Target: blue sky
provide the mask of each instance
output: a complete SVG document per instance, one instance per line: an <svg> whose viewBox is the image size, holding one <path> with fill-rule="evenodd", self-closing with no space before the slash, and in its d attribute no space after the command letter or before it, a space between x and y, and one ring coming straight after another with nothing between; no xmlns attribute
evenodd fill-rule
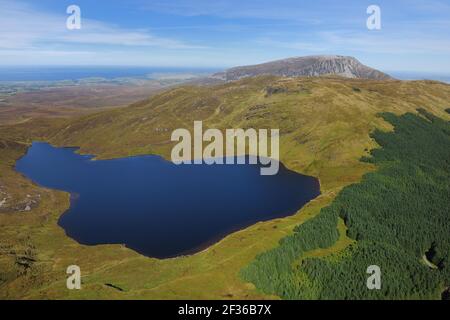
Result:
<svg viewBox="0 0 450 320"><path fill-rule="evenodd" d="M355 56L366 64L387 71L414 71L450 73L450 0L444 0L307 0L129 0L125 1L87 0L0 0L0 65L128 65L219 68L258 63L286 57L320 54L335 54ZM66 30L66 8L73 3L81 8L82 20L82 30ZM368 30L366 26L367 15L366 10L371 3L381 7L382 30Z"/></svg>

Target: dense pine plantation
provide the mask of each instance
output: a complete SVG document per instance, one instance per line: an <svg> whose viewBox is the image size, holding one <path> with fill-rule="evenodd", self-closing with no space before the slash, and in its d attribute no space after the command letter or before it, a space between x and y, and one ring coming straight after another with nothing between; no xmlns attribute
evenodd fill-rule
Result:
<svg viewBox="0 0 450 320"><path fill-rule="evenodd" d="M377 164L378 171L367 174L360 183L346 187L336 198L330 206L322 209L317 217L297 227L294 234L283 239L278 247L260 255L242 271L243 278L255 284L259 290L288 299L439 299L445 288L450 284L450 123L421 110L419 115L409 113L401 116L386 113L381 116L395 127L394 133L377 131L372 136L382 148L371 151L371 156L361 160ZM348 230L348 236L357 241L342 251L323 258L301 258L305 253L313 249L331 247L339 237L336 227L339 218L343 218ZM369 290L365 284L369 275L365 272L370 264L381 267L381 290Z"/></svg>

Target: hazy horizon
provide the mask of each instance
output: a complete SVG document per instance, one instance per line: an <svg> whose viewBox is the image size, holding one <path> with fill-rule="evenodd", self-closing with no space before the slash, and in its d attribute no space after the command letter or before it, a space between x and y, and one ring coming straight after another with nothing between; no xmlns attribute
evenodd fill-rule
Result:
<svg viewBox="0 0 450 320"><path fill-rule="evenodd" d="M0 0L0 10L3 14L0 20L0 65L5 66L67 66L84 66L88 65L210 68L223 68L260 63L295 56L326 54L353 56L368 66L384 71L397 70L412 72L450 73L450 37L449 30L450 3L442 0L419 0L377 1L381 14L381 28L377 30L368 30L366 23L369 16L366 9L374 3L368 0L339 2L329 0L307 1L282 0L276 3L267 0L255 1L219 0L215 1L197 0L152 1L132 0L125 3L116 2L79 0L70 3L65 1L43 0L38 3L28 0ZM71 3L80 7L80 29L68 30L66 23L70 15L66 11Z"/></svg>
<svg viewBox="0 0 450 320"><path fill-rule="evenodd" d="M0 82L18 82L49 81L78 80L95 77L108 79L123 78L154 78L159 75L168 74L210 74L224 70L226 67L209 68L205 67L192 67L156 66L144 65L140 66L134 65L49 65L21 65L10 66L0 65ZM380 70L400 80L436 80L450 83L450 72L429 72L409 70ZM50 73L44 73L47 69Z"/></svg>

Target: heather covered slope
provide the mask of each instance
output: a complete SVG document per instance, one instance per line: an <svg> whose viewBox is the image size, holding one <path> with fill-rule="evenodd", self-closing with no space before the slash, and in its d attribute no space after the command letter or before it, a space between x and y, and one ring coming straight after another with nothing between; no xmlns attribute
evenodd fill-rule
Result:
<svg viewBox="0 0 450 320"><path fill-rule="evenodd" d="M14 127L0 127L0 138L9 142L1 144L0 179L1 191L18 203L30 201L28 194L37 203L28 211L17 211L12 206L0 214L0 298L180 298L251 299L274 297L265 294L240 277L240 272L260 254L276 247L281 239L292 233L294 228L315 217L323 207L330 205L342 188L360 181L362 175L376 168L374 164L360 161L361 157L369 155L369 151L378 145L369 135L376 128L390 131L393 125L376 116L379 112L407 113L422 107L447 121L450 117L444 110L449 107L450 86L436 82L365 81L336 78L296 78L256 77L211 87L186 86L170 90L145 101L127 107L69 120L42 122L31 121ZM40 188L14 171L14 160L24 154L27 145L32 139L46 140L56 144L81 146L81 151L107 158L155 152L168 158L171 149L170 134L174 128L191 128L194 120L203 120L207 127L230 128L234 127L281 128L281 160L291 169L319 177L321 181L322 195L291 217L260 223L231 235L204 251L193 256L164 260L145 258L119 245L83 246L68 238L57 224L58 217L69 207L68 194ZM324 256L343 250L354 242L346 236L346 226L338 219L337 228L339 237L333 247L310 251L311 256ZM83 276L83 290L69 291L65 288L66 267L72 264L80 265Z"/></svg>
<svg viewBox="0 0 450 320"><path fill-rule="evenodd" d="M382 148L372 150L372 156L362 160L376 164L378 170L364 176L362 182L346 187L336 198L331 205L323 209L317 217L295 229L294 235L281 239L279 247L258 256L256 260L243 270L244 278L256 284L262 291L289 299L439 299L441 295L450 285L450 161L450 123L421 110L422 117L409 113L398 117L388 113L382 114L383 118L394 126L395 132L374 131L373 136ZM343 219L348 229L347 234L354 242L341 252L324 257L305 254L309 251L332 246L338 239L337 225L339 218ZM366 286L366 268L374 264L380 268L382 281L380 290L368 290Z"/></svg>
<svg viewBox="0 0 450 320"><path fill-rule="evenodd" d="M88 116L69 122L49 140L59 145L70 145L81 146L81 152L96 154L101 158L125 156L130 154L157 153L169 158L172 145L170 141L171 132L178 128L192 129L194 120L204 120L204 127L223 128L279 128L281 136L281 157L283 162L292 169L320 177L323 188L327 189L341 183L356 181L369 165L359 163L359 158L376 145L368 135L375 127L390 128L387 123L376 117L377 113L386 111L397 113L414 112L418 108L423 107L437 115L448 116L444 110L448 103L450 86L442 83L421 81L415 82L350 80L338 78L280 78L264 76L246 79L218 86L190 87L186 86L171 90L129 107ZM348 174L347 168L352 168L352 174Z"/></svg>

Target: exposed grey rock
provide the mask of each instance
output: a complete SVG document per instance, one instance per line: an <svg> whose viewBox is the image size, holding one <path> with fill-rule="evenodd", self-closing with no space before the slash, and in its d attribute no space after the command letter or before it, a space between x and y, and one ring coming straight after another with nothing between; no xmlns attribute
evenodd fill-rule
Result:
<svg viewBox="0 0 450 320"><path fill-rule="evenodd" d="M227 81L237 80L242 78L263 75L271 75L289 77L309 77L325 75L336 75L348 78L373 79L378 80L388 80L394 78L380 71L376 70L364 65L354 58L346 56L316 56L298 57L275 61L257 65L238 67L232 68L220 73L216 73L211 77Z"/></svg>

